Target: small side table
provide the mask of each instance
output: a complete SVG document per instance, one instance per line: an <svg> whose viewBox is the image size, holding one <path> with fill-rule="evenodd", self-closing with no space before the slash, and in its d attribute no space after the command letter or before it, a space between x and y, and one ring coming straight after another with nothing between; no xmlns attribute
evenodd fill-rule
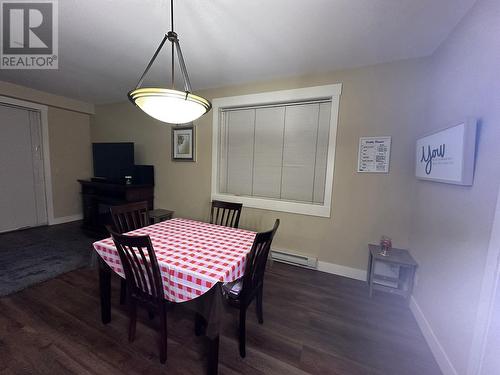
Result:
<svg viewBox="0 0 500 375"><path fill-rule="evenodd" d="M373 290L377 290L400 295L409 300L413 289L415 273L418 265L407 250L392 248L388 250L386 256L380 255L381 251L381 247L377 245L368 244L369 252L368 277L367 281L369 285L369 295L372 296Z"/></svg>
<svg viewBox="0 0 500 375"><path fill-rule="evenodd" d="M150 211L149 212L150 224L155 224L164 221L172 219L174 212L174 211L163 209L155 209Z"/></svg>

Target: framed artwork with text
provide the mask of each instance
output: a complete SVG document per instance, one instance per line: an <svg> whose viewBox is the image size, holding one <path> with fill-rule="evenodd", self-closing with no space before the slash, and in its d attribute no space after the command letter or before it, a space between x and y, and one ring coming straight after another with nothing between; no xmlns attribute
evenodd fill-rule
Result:
<svg viewBox="0 0 500 375"><path fill-rule="evenodd" d="M452 184L470 186L473 184L475 161L476 138L477 130L477 121L474 119L470 119L451 127L445 129L419 138L416 143L416 177L420 179Z"/></svg>

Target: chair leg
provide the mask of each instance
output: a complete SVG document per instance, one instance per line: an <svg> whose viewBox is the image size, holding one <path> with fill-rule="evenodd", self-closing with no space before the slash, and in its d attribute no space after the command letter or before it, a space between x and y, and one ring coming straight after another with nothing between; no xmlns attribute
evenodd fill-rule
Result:
<svg viewBox="0 0 500 375"><path fill-rule="evenodd" d="M129 305L129 313L130 317L129 328L129 342L133 342L135 338L136 326L137 311L136 302L129 296L128 295Z"/></svg>
<svg viewBox="0 0 500 375"><path fill-rule="evenodd" d="M160 352L160 361L162 364L166 362L167 358L167 312L164 303L160 308L160 348L159 346Z"/></svg>
<svg viewBox="0 0 500 375"><path fill-rule="evenodd" d="M263 290L263 286L260 286L258 292L257 291L256 302L256 307L258 322L261 324L263 324L263 310L262 306Z"/></svg>
<svg viewBox="0 0 500 375"><path fill-rule="evenodd" d="M126 280L123 278L121 278L120 295L120 305L121 305L125 304L127 295L127 289Z"/></svg>
<svg viewBox="0 0 500 375"><path fill-rule="evenodd" d="M246 353L245 343L246 339L246 327L245 329L246 321L246 306L241 305L240 309L239 326L239 346L240 356L245 359Z"/></svg>

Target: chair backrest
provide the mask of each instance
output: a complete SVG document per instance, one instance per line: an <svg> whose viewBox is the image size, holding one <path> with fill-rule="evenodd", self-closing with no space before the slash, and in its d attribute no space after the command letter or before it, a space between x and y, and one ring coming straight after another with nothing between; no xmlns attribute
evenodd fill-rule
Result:
<svg viewBox="0 0 500 375"><path fill-rule="evenodd" d="M109 207L113 221L114 231L120 233L124 233L147 226L149 224L148 203L145 201L141 202L137 202L116 206Z"/></svg>
<svg viewBox="0 0 500 375"><path fill-rule="evenodd" d="M155 252L149 236L129 236L111 232L112 237L120 257L128 287L132 287L131 292L140 291L144 295L148 295L157 300L164 298L163 286L159 267Z"/></svg>
<svg viewBox="0 0 500 375"><path fill-rule="evenodd" d="M238 228L241 211L243 205L239 203L234 203L214 200L212 201L211 210L210 223L229 227Z"/></svg>
<svg viewBox="0 0 500 375"><path fill-rule="evenodd" d="M269 231L257 233L251 250L246 259L245 272L243 277L242 294L242 298L249 294L262 284L269 252L275 234L280 224L280 220L276 219L273 229Z"/></svg>

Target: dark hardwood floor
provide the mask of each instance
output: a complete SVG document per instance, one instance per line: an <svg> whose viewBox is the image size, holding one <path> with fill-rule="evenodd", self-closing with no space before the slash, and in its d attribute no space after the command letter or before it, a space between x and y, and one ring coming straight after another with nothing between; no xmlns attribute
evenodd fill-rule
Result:
<svg viewBox="0 0 500 375"><path fill-rule="evenodd" d="M220 374L396 374L440 374L437 366L408 308L401 299L376 293L370 301L365 283L327 274L274 263L266 273L264 301L264 324L259 326L252 305L247 316L247 358L239 358L237 336L237 311L228 309L225 315L220 346ZM112 285L112 322L105 326L100 322L97 270L82 269L70 272L12 295L0 299L0 374L205 374L206 339L194 335L194 315L177 306L168 315L168 356L166 365L161 365L158 358L157 341L158 319L150 320L143 310L139 316L135 343L127 343L127 327L128 319L125 307L118 305L119 281L116 277Z"/></svg>

